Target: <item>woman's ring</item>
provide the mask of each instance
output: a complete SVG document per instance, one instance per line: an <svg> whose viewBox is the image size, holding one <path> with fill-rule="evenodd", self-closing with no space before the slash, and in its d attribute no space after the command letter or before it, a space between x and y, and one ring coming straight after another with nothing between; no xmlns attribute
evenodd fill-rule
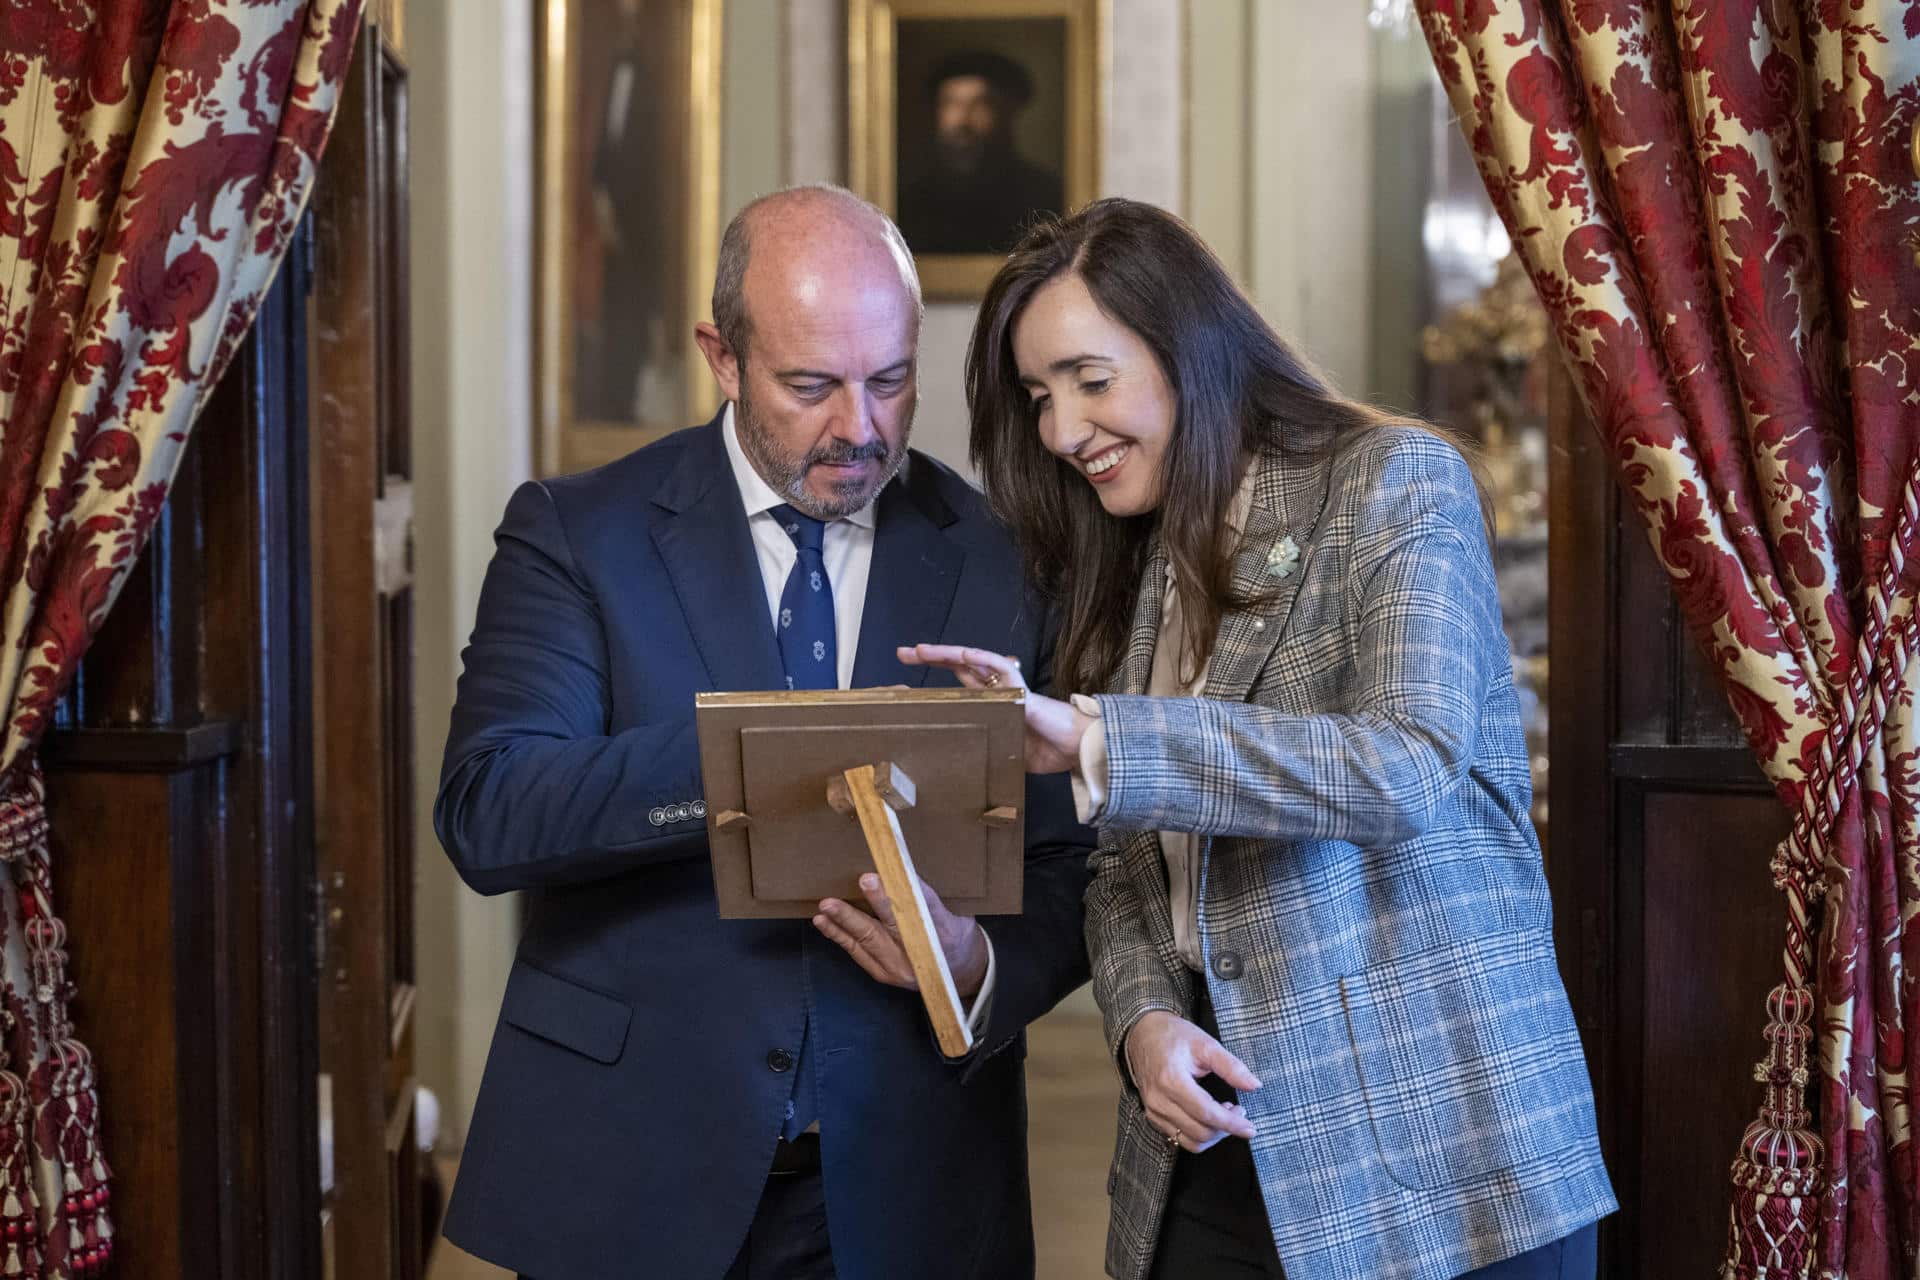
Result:
<svg viewBox="0 0 1920 1280"><path fill-rule="evenodd" d="M989 672L984 684L988 688L997 688L1001 683L1002 676L997 671Z"/></svg>
<svg viewBox="0 0 1920 1280"><path fill-rule="evenodd" d="M1182 1135L1177 1131L1165 1135L1169 1146L1179 1147L1181 1143L1181 1139Z"/></svg>

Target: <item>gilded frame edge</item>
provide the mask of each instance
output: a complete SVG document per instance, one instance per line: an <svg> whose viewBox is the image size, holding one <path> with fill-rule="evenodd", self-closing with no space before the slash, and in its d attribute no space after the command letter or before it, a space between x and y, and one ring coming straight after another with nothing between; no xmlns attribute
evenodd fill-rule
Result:
<svg viewBox="0 0 1920 1280"><path fill-rule="evenodd" d="M572 194L562 162L575 121L569 116L578 63L568 29L578 16L579 0L538 0L535 36L534 206L533 475L543 477L599 466L709 416L718 409L718 394L690 330L707 316L720 236L724 0L690 0L689 135L690 172L684 175L685 224L692 257L684 296L686 421L631 426L573 420L571 362L573 328L565 287L572 261L571 242L565 234Z"/></svg>
<svg viewBox="0 0 1920 1280"><path fill-rule="evenodd" d="M1017 18L1062 17L1069 21L1065 189L1067 212L1084 206L1100 194L1105 121L1104 97L1110 0L847 0L848 57L848 176L850 188L894 217L897 213L894 83L896 30L900 18ZM915 254L923 295L930 301L977 302L1004 260L997 254Z"/></svg>

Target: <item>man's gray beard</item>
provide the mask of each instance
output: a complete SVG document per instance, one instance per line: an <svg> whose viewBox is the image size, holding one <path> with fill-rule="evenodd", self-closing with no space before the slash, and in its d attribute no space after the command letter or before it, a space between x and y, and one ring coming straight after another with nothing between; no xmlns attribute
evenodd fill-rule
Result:
<svg viewBox="0 0 1920 1280"><path fill-rule="evenodd" d="M798 461L783 452L757 418L749 400L743 368L739 395L735 404L736 427L741 446L763 478L797 510L818 520L833 520L850 516L867 506L897 474L906 459L911 430L911 414L902 425L901 437L895 453L884 459L881 475L869 490L863 481L856 487L847 484L837 485L835 501L822 502L806 488L806 473L811 465L822 460L854 460L836 458L833 450L817 451Z"/></svg>

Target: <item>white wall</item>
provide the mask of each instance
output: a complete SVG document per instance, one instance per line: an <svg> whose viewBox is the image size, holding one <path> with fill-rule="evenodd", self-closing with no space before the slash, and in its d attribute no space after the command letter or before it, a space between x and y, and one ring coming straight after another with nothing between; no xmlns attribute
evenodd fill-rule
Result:
<svg viewBox="0 0 1920 1280"><path fill-rule="evenodd" d="M1189 5L1188 192L1190 219L1278 329L1349 393L1366 394L1372 372L1375 40L1362 4L1309 5L1288 0L1192 0Z"/></svg>
<svg viewBox="0 0 1920 1280"><path fill-rule="evenodd" d="M1186 126L1187 219L1244 286L1248 278L1251 255L1251 109L1247 94L1255 54L1249 40L1251 0L1204 0L1188 7Z"/></svg>
<svg viewBox="0 0 1920 1280"><path fill-rule="evenodd" d="M1189 21L1183 0L1109 0L1109 16L1102 81L1101 114L1104 125L1099 194L1129 196L1184 214L1186 205L1186 44Z"/></svg>
<svg viewBox="0 0 1920 1280"><path fill-rule="evenodd" d="M786 76L783 83L785 148L785 183L841 182L845 181L846 101L845 61L847 37L845 0L783 0Z"/></svg>
<svg viewBox="0 0 1920 1280"><path fill-rule="evenodd" d="M784 185L787 136L781 113L787 75L782 0L723 0L722 223L753 199Z"/></svg>
<svg viewBox="0 0 1920 1280"><path fill-rule="evenodd" d="M512 491L530 472L532 70L531 6L511 0L414 0L408 11L411 125L412 401L415 491L417 954L419 995L416 1058L420 1080L441 1096L448 1140L462 1138L518 934L514 899L479 897L458 881L432 833L431 804L460 662L492 544L491 534Z"/></svg>
<svg viewBox="0 0 1920 1280"><path fill-rule="evenodd" d="M1265 0L1252 5L1248 44L1254 61L1243 99L1250 108L1248 281L1253 297L1269 320L1345 389L1363 394L1370 372L1371 232L1374 63L1365 6L1358 3L1312 4Z"/></svg>

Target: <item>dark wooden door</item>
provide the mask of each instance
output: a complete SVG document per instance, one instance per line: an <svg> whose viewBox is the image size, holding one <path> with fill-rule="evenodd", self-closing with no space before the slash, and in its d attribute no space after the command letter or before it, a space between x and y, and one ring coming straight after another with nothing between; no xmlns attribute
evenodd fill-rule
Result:
<svg viewBox="0 0 1920 1280"><path fill-rule="evenodd" d="M335 1177L325 1205L325 1270L329 1276L409 1278L421 1274L420 1155L415 1138L414 1040L411 500L406 334L406 70L397 34L397 4L370 6L314 201L316 283L311 302L311 535L313 558L316 856L320 906L318 1003L323 1107L330 1102Z"/></svg>
<svg viewBox="0 0 1920 1280"><path fill-rule="evenodd" d="M1551 803L1553 842L1547 866L1555 897L1557 947L1594 1076L1602 1142L1623 1208L1602 1230L1602 1276L1690 1280L1716 1273L1728 1229L1729 1167L1760 1096L1751 1071L1763 1052L1764 998L1781 976L1785 902L1771 884L1768 861L1789 820L1751 757L1720 687L1687 632L1637 514L1625 503L1604 448L1578 405L1567 376L1556 366L1552 390Z"/></svg>

